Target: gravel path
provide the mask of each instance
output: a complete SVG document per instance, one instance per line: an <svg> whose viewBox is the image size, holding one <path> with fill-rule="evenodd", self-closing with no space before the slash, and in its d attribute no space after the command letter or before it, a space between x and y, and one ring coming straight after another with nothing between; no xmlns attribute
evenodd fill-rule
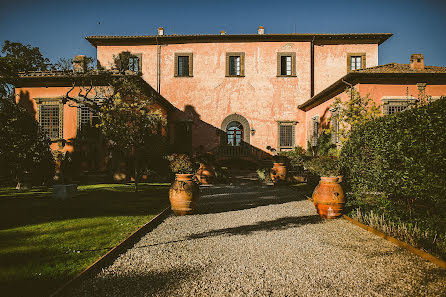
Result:
<svg viewBox="0 0 446 297"><path fill-rule="evenodd" d="M123 254L113 264L91 279L87 280L74 292L72 296L446 296L446 271L342 219L328 221L319 219L311 202L287 187L269 187L250 182L238 184L202 188L200 206L196 215L180 217L170 216L159 226L140 240L134 247Z"/></svg>

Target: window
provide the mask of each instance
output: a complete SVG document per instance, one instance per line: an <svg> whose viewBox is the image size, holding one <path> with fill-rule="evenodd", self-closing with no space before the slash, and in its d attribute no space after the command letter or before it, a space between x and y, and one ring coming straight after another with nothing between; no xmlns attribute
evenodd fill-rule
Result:
<svg viewBox="0 0 446 297"><path fill-rule="evenodd" d="M228 145L237 146L241 145L244 137L244 131L243 126L240 122L236 121L231 121L227 126L226 132L227 134L227 143Z"/></svg>
<svg viewBox="0 0 446 297"><path fill-rule="evenodd" d="M36 98L35 100L38 106L37 110L38 114L39 128L45 135L52 140L63 139L63 105L59 98L44 99Z"/></svg>
<svg viewBox="0 0 446 297"><path fill-rule="evenodd" d="M227 53L226 56L226 76L231 77L242 77L245 75L244 70L244 53Z"/></svg>
<svg viewBox="0 0 446 297"><path fill-rule="evenodd" d="M295 69L295 57L296 57L295 53L278 53L277 56L277 76L296 76Z"/></svg>
<svg viewBox="0 0 446 297"><path fill-rule="evenodd" d="M129 59L129 70L133 71L137 73L141 72L140 71L139 65L140 61L139 57L134 56L130 56Z"/></svg>
<svg viewBox="0 0 446 297"><path fill-rule="evenodd" d="M137 73L141 73L142 71L142 54L138 53L123 52L119 54L119 56L118 69L123 70L129 70Z"/></svg>
<svg viewBox="0 0 446 297"><path fill-rule="evenodd" d="M295 126L296 122L292 121L278 121L278 144L279 150L285 150L294 148L295 144Z"/></svg>
<svg viewBox="0 0 446 297"><path fill-rule="evenodd" d="M366 54L364 53L349 53L347 56L347 72L351 72L352 71L366 68Z"/></svg>
<svg viewBox="0 0 446 297"><path fill-rule="evenodd" d="M176 53L175 56L175 71L174 76L177 77L192 77L193 75L193 66L192 68L193 62L193 54L191 53Z"/></svg>
<svg viewBox="0 0 446 297"><path fill-rule="evenodd" d="M386 114L391 114L404 111L406 109L413 103L417 100L416 98L412 96L402 97L396 97L388 96L390 97L386 97L382 98L383 106L383 113Z"/></svg>
<svg viewBox="0 0 446 297"><path fill-rule="evenodd" d="M86 128L88 128L98 123L98 115L92 110L87 106L80 106L82 107L78 107L78 130L82 130Z"/></svg>

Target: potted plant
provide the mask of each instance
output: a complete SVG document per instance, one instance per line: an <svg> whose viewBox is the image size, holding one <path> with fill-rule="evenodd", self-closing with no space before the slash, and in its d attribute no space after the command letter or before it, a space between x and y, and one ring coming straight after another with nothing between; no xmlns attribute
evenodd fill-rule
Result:
<svg viewBox="0 0 446 297"><path fill-rule="evenodd" d="M318 214L323 218L327 218L329 219L336 218L342 215L342 211L345 204L344 191L339 183L340 165L337 157L323 156L318 157L314 157L305 162L305 167L311 172L320 176L320 180L313 193L312 198Z"/></svg>
<svg viewBox="0 0 446 297"><path fill-rule="evenodd" d="M195 175L198 181L202 184L210 184L214 181L215 177L214 162L214 156L210 153L206 153L197 157L198 163L199 161L200 166L198 170Z"/></svg>
<svg viewBox="0 0 446 297"><path fill-rule="evenodd" d="M277 156L273 156L273 166L270 173L271 179L275 185L285 183L287 180L287 169L286 164L287 160L286 156L280 155L275 155Z"/></svg>
<svg viewBox="0 0 446 297"><path fill-rule="evenodd" d="M193 213L195 209L196 203L199 197L199 188L193 178L195 170L194 165L189 156L185 154L174 154L167 157L170 162L170 168L176 175L175 181L172 184L169 191L169 198L172 209L176 215L184 215Z"/></svg>

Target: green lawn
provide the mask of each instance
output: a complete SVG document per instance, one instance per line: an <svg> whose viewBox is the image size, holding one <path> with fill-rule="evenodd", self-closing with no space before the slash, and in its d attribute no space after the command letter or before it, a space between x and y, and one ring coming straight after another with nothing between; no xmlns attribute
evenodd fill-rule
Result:
<svg viewBox="0 0 446 297"><path fill-rule="evenodd" d="M133 185L117 184L79 186L79 195L66 201L52 200L50 191L42 190L34 190L26 192L18 192L12 188L0 188L0 296L46 296L96 260L157 214L168 205L168 192L169 184L141 184L139 193L134 193Z"/></svg>

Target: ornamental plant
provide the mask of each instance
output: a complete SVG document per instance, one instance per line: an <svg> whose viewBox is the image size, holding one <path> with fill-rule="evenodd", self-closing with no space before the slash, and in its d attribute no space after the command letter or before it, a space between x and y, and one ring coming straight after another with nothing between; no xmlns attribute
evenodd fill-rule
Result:
<svg viewBox="0 0 446 297"><path fill-rule="evenodd" d="M381 108L369 96L361 97L358 91L354 88L347 88L345 92L349 95L349 100L344 102L337 96L331 106L331 110L335 111L336 120L338 121L338 128L335 132L334 117L330 118L331 125L330 129L327 129L330 134L337 133L341 148L348 140L352 129L370 120L375 119L381 116Z"/></svg>
<svg viewBox="0 0 446 297"><path fill-rule="evenodd" d="M304 167L312 173L318 175L322 177L326 177L339 176L340 174L340 165L339 161L337 157L329 156L318 156L310 159L304 162Z"/></svg>
<svg viewBox="0 0 446 297"><path fill-rule="evenodd" d="M180 174L192 174L194 173L196 168L195 168L194 164L189 156L185 154L173 154L168 156L167 157L167 161L168 159L170 163L170 167L173 173Z"/></svg>

